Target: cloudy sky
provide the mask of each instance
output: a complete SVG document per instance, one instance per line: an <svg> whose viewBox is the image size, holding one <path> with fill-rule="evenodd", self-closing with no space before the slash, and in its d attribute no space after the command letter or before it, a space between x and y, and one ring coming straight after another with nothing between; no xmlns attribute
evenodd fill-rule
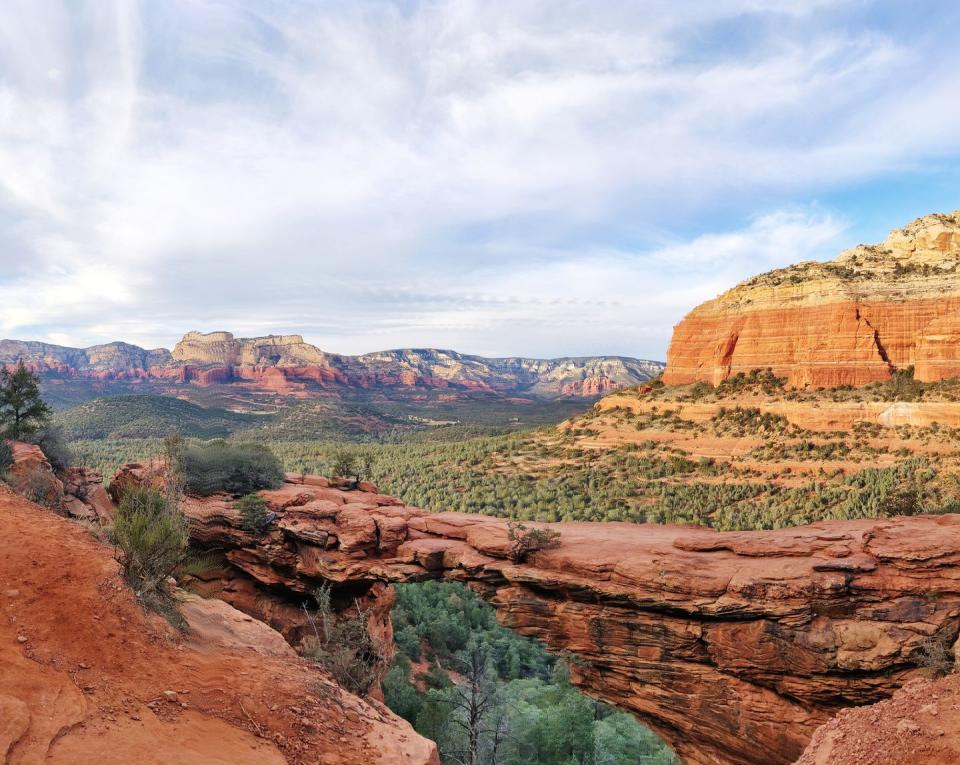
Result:
<svg viewBox="0 0 960 765"><path fill-rule="evenodd" d="M241 335L298 332L328 350L352 353L402 346L437 346L490 355L622 354L663 359L671 328L688 309L753 273L884 237L888 229L927 212L960 209L960 48L956 42L960 5L950 0L907 3L860 0L556 0L348 1L247 0L6 0L0 10L0 336L83 345L115 339L169 347L185 330L229 329Z"/></svg>

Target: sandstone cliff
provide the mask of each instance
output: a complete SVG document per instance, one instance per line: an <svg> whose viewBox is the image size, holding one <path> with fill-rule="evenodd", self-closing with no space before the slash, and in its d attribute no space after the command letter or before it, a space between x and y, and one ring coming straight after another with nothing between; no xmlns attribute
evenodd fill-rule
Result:
<svg viewBox="0 0 960 765"><path fill-rule="evenodd" d="M294 605L322 579L352 594L364 593L371 603L390 595L383 583L442 577L464 581L493 602L504 625L543 641L554 651L571 653L573 680L589 693L636 715L662 735L688 763L789 763L799 756L816 728L843 707L879 701L912 677L930 644L950 647L959 635L960 517L948 516L836 522L770 532L718 533L703 528L625 524L561 523L559 548L535 552L523 563L510 562L506 522L488 517L448 513L431 514L372 491L342 491L321 478L291 475L281 489L262 493L279 519L263 537L244 532L229 498L192 499L186 506L195 543L225 550L229 567L206 585L232 604L272 623L296 642L301 626ZM148 467L136 464L118 473L112 485L121 493L126 482L148 480Z"/></svg>
<svg viewBox="0 0 960 765"><path fill-rule="evenodd" d="M752 278L724 294L694 309L676 326L670 347L664 381L670 384L684 384L700 380L716 384L737 373L768 367L795 387L816 386L859 385L888 378L893 370L913 365L919 380L932 381L960 375L960 211L944 215L929 215L891 233L883 244L857 246L828 263L806 262Z"/></svg>
<svg viewBox="0 0 960 765"><path fill-rule="evenodd" d="M403 388L449 389L551 398L562 396L594 396L633 385L661 372L662 363L624 357L590 357L550 359L508 358L493 359L436 349L402 349L352 356L328 353L304 341L300 335L274 335L241 339L228 332L188 332L171 352L164 349L146 350L121 342L78 350L39 342L0 341L0 364L13 364L21 359L44 376L57 379L74 378L107 381L159 381L172 384L220 385L242 382L269 391L281 393L342 386L364 389Z"/></svg>

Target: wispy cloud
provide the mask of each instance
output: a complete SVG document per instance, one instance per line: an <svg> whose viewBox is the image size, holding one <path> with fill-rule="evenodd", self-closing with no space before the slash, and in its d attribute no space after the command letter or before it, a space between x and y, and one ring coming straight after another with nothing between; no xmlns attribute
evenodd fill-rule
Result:
<svg viewBox="0 0 960 765"><path fill-rule="evenodd" d="M886 3L883 24L871 20L880 3L722 0L713 3L437 2L52 2L22 0L5 5L0 31L0 333L89 343L119 337L148 344L168 343L186 329L224 327L244 332L301 331L331 350L362 351L393 345L444 345L491 353L561 354L605 351L662 356L670 326L696 302L761 269L803 257L828 256L844 239L845 212L819 208L810 201L836 188L954 157L960 145L960 107L951 92L958 54L941 43L958 13L943 2L936 29Z"/></svg>

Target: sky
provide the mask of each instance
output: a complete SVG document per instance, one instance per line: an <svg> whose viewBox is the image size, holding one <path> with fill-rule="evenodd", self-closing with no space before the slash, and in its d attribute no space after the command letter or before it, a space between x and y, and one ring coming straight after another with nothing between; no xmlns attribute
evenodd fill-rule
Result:
<svg viewBox="0 0 960 765"><path fill-rule="evenodd" d="M856 0L577 0L341 1L255 0L6 0L0 10L0 336L82 346L119 339L149 347L170 346L187 330L229 330L240 336L295 332L330 352L359 353L395 347L440 347L493 356L626 355L663 360L673 327L689 309L756 273L806 259L829 259L848 246L877 240L922 214L960 209L960 48L955 41L960 5L952 0L903 2Z"/></svg>

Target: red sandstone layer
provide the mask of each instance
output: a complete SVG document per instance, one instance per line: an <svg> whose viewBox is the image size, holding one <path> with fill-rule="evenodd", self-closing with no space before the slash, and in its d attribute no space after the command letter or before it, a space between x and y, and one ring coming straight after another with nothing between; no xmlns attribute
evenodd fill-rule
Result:
<svg viewBox="0 0 960 765"><path fill-rule="evenodd" d="M290 592L293 602L324 580L375 601L382 583L444 577L466 582L492 602L503 624L545 642L551 650L573 654L572 679L590 694L633 713L664 736L688 763L789 763L799 756L816 728L843 707L880 701L916 674L929 640L956 641L960 608L960 517L954 515L828 523L770 532L718 533L701 528L604 523L553 523L561 535L559 548L537 552L522 564L509 561L506 522L492 518L451 513L432 514L370 491L342 491L315 477L291 476L282 489L263 493L279 520L262 538L244 532L230 498L192 499L187 506L194 542L223 549L232 569L211 585L240 608L270 609L256 612L296 638L296 616L275 593ZM134 465L114 482L143 480L143 468Z"/></svg>
<svg viewBox="0 0 960 765"><path fill-rule="evenodd" d="M914 366L917 380L934 381L960 375L960 213L928 216L893 232L884 244L853 248L831 263L804 263L756 277L693 310L675 327L663 381L671 385L702 381L717 384L739 372L770 368L794 387L859 385L888 378L893 370Z"/></svg>

